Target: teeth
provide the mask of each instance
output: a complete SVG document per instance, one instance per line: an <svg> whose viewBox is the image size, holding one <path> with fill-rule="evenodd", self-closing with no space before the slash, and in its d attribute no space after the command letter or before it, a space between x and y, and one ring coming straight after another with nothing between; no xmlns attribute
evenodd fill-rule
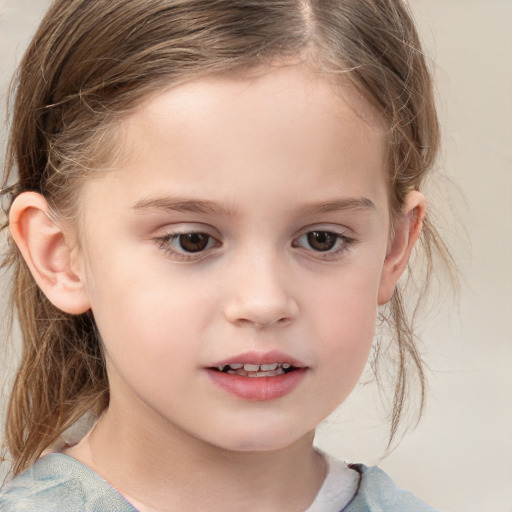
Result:
<svg viewBox="0 0 512 512"><path fill-rule="evenodd" d="M236 363L217 367L220 372L247 377L272 377L282 375L284 375L288 369L292 367L292 363L273 363L260 365Z"/></svg>
<svg viewBox="0 0 512 512"><path fill-rule="evenodd" d="M247 374L247 377L273 377L279 375L284 374L284 372L280 372L277 370L273 371L253 372Z"/></svg>

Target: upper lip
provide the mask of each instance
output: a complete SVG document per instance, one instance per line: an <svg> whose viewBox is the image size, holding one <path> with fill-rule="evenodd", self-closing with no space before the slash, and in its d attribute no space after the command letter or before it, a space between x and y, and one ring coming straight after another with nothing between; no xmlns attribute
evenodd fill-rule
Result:
<svg viewBox="0 0 512 512"><path fill-rule="evenodd" d="M288 363L297 368L306 367L306 365L297 359L279 350L273 350L264 352L254 351L250 351L242 353L214 363L208 366L212 368L230 365L231 364L248 364L259 365L277 363Z"/></svg>

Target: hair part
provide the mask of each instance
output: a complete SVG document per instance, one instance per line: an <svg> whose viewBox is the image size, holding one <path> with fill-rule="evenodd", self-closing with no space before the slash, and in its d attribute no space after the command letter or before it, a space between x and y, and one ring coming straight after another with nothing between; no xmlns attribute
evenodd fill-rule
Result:
<svg viewBox="0 0 512 512"><path fill-rule="evenodd" d="M398 218L407 193L420 188L435 159L439 144L439 131L430 73L410 14L401 0L124 0L120 1L54 0L21 62L13 87L16 93L3 185L11 184L17 172L16 193L32 190L42 194L60 220L67 221L76 217L80 182L102 171L117 150L115 127L146 98L159 91L206 75L236 73L297 58L332 81L349 79L386 120L389 131L387 166L392 218ZM38 288L12 240L2 266L12 268L11 315L17 313L22 330L23 352L8 408L6 436L15 475L27 467L76 420L91 409L103 410L108 404L108 380L100 341L91 312L77 316L65 314L52 305ZM401 290L398 286L383 316L394 332L397 370L390 440L395 438L407 393L410 374L417 374L421 388L420 413L424 402L425 378L421 356L414 339L412 321L405 310ZM427 286L434 252L438 251L446 265L451 265L448 253L427 216L422 236L429 264L423 287Z"/></svg>

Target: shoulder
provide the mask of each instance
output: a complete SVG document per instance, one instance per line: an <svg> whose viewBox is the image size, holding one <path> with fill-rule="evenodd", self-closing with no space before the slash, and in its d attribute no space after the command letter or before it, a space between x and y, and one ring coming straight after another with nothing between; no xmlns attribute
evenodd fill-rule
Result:
<svg viewBox="0 0 512 512"><path fill-rule="evenodd" d="M424 503L409 492L404 490L400 489L386 473L377 467L367 467L360 464L350 466L354 469L359 472L361 476L358 490L353 499L343 512L435 512L437 511Z"/></svg>
<svg viewBox="0 0 512 512"><path fill-rule="evenodd" d="M55 453L41 458L30 468L3 486L0 490L0 512L36 511L59 512L67 510L78 510L86 512L114 511L119 512L132 512L136 510L112 487L96 473L76 460L66 455Z"/></svg>

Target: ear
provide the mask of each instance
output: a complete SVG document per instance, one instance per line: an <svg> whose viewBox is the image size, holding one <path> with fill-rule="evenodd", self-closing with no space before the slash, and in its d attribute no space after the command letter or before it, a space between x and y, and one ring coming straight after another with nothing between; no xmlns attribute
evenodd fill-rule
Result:
<svg viewBox="0 0 512 512"><path fill-rule="evenodd" d="M426 207L426 199L419 191L412 191L406 196L402 213L397 223L394 235L390 243L382 271L378 296L378 304L382 305L388 302L392 297L396 284L407 266L412 250L420 234L422 225L422 221L425 215Z"/></svg>
<svg viewBox="0 0 512 512"><path fill-rule="evenodd" d="M83 282L72 268L71 248L63 230L52 217L52 213L46 201L42 195L34 192L24 192L17 197L10 208L9 221L11 234L36 282L48 299L58 308L65 312L72 314L80 314L91 308L88 300Z"/></svg>

